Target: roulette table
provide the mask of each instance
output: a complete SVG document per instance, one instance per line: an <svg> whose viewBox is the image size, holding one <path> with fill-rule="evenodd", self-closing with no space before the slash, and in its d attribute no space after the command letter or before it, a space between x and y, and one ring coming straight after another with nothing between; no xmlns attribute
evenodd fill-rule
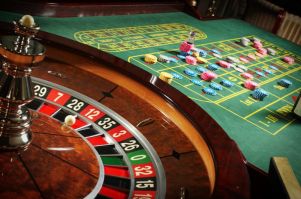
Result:
<svg viewBox="0 0 301 199"><path fill-rule="evenodd" d="M38 188L38 192L46 197L48 192L58 191L56 197L61 196L70 192L70 197L132 198L176 198L180 197L195 198L248 198L250 191L249 178L245 164L247 160L261 169L267 170L270 157L276 155L288 156L299 177L298 163L300 160L298 155L300 123L290 112L297 95L300 91L300 47L269 34L239 20L232 19L209 21L200 21L182 12L113 16L69 17L35 17L42 30L37 37L47 48L46 59L33 70L33 86L36 97L28 106L35 115L32 129L36 138L28 150L14 158L6 157L6 162L17 160L21 162L21 168L28 164L24 171L30 174L29 181ZM246 65L254 72L265 69L272 64L278 66L281 70L272 75L257 78L265 89L270 92L269 97L261 102L252 99L249 91L241 86L242 80L238 72L222 70L217 74L236 83L234 89L226 89L215 97L203 94L200 88L190 82L191 78L182 73L185 68L196 69L180 60L173 64L160 63L152 65L146 64L142 58L146 54L176 56L179 44L187 38L187 32L194 30L197 34L195 45L206 50L217 49L225 55L238 56L253 52L251 47L244 48L237 43L241 37L259 37L265 46L274 48L278 53L275 57L269 56ZM85 179L91 185L75 191L72 184L67 181L73 177L65 177L67 187L63 193L49 181L40 179L35 165L28 154L34 152L49 156L48 161L53 165L57 165L53 161L66 163L75 172L83 172L90 177L75 175L81 179ZM66 115L76 115L76 122L69 131L74 134L66 136L60 129ZM157 77L162 71L175 72L183 76L182 80L175 79L170 86ZM52 133L54 138L63 138L67 141L37 142L50 133L41 132L40 122L47 128L57 129L58 133ZM13 12L2 11L0 17L2 21L8 22L22 16ZM89 151L90 155L81 155L89 152L75 152L78 158L68 156L62 151L80 148L80 144ZM290 89L284 89L277 85L277 81L284 77L294 82ZM293 65L285 64L281 59L285 55L294 57L295 61ZM218 60L210 54L208 59L211 64ZM5 35L10 26L6 23L2 28ZM56 182L58 174L51 171L52 179ZM81 162L91 162L88 167ZM244 155L238 150L237 142ZM82 140L75 144L72 140Z"/></svg>
<svg viewBox="0 0 301 199"><path fill-rule="evenodd" d="M236 144L210 116L185 96L156 77L114 56L104 54L127 68L112 64L97 56L100 51L88 47L91 51L79 50L88 46L69 40L71 47L59 42L57 36L46 32L40 32L37 37L46 49L45 60L37 64L32 71L32 86L34 99L26 105L31 114L32 120L31 130L33 139L26 151L2 152L0 156L1 166L1 181L0 192L1 198L192 198L250 198L250 185L244 158ZM4 23L0 32L3 38L11 38L4 35L11 34L11 25ZM65 120L69 116L74 117L74 123L68 127ZM7 52L5 39L3 39L2 57L7 58L3 52ZM2 70L6 71L7 64L3 61ZM134 78L144 76L141 80ZM13 40L8 40L13 44Z"/></svg>

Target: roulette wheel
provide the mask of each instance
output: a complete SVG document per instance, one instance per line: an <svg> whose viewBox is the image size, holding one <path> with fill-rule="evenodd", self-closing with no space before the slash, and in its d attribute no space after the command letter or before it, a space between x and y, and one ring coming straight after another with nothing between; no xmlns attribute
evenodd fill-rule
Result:
<svg viewBox="0 0 301 199"><path fill-rule="evenodd" d="M45 32L40 32L37 36L40 41L30 40L25 46L16 40L19 36L3 36L1 42L2 67L1 76L1 114L14 110L3 106L7 101L17 107L24 121L17 123L19 142L10 142L11 138L6 138L10 124L4 123L1 138L1 176L0 196L4 198L147 198L249 198L248 176L243 157L236 145L210 116L183 95L159 79L111 55ZM25 56L32 57L28 64L18 62L5 54L24 55L17 50L16 44L24 47ZM25 65L23 70L24 74L20 75L10 68L16 65ZM11 87L15 97L9 96L5 85L9 80ZM12 46L5 45L8 38L14 38L8 41ZM32 79L28 76L33 66ZM8 30L2 30L4 34Z"/></svg>

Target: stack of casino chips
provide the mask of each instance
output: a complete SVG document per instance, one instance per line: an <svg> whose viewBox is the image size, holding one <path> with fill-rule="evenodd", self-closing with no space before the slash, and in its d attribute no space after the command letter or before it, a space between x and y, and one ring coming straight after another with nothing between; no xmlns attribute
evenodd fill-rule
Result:
<svg viewBox="0 0 301 199"><path fill-rule="evenodd" d="M253 54L248 54L247 57L251 60L256 60L257 59L255 55Z"/></svg>
<svg viewBox="0 0 301 199"><path fill-rule="evenodd" d="M210 88L206 87L202 89L203 92L209 95L215 96L216 95L217 95L216 91Z"/></svg>
<svg viewBox="0 0 301 199"><path fill-rule="evenodd" d="M219 50L215 49L211 49L211 52L215 54L221 55L221 52Z"/></svg>
<svg viewBox="0 0 301 199"><path fill-rule="evenodd" d="M195 69L199 72L202 73L206 71L207 71L207 69L203 67L199 66Z"/></svg>
<svg viewBox="0 0 301 199"><path fill-rule="evenodd" d="M154 55L150 54L146 54L144 58L144 61L147 63L151 64L155 64L157 61L157 57Z"/></svg>
<svg viewBox="0 0 301 199"><path fill-rule="evenodd" d="M201 79L205 80L206 81L210 81L217 78L217 74L214 73L210 71L206 71L201 74Z"/></svg>
<svg viewBox="0 0 301 199"><path fill-rule="evenodd" d="M239 59L236 58L231 56L228 56L226 59L227 62L232 63L239 63L240 62Z"/></svg>
<svg viewBox="0 0 301 199"><path fill-rule="evenodd" d="M259 86L258 83L255 82L250 80L246 80L244 83L244 87L250 90L254 90Z"/></svg>
<svg viewBox="0 0 301 199"><path fill-rule="evenodd" d="M222 90L222 86L214 82L213 82L209 84L210 88L215 89L213 90L218 90L218 91Z"/></svg>
<svg viewBox="0 0 301 199"><path fill-rule="evenodd" d="M244 37L242 37L240 41L240 44L245 47L247 47L249 45L250 41L248 38Z"/></svg>
<svg viewBox="0 0 301 199"><path fill-rule="evenodd" d="M268 94L265 90L258 88L254 90L252 94L252 97L255 99L259 99L257 100L263 101L264 98L268 96Z"/></svg>
<svg viewBox="0 0 301 199"><path fill-rule="evenodd" d="M190 43L186 41L185 40L182 44L181 42L180 48L179 46L180 54L185 56L189 55L189 52L194 48L194 44Z"/></svg>
<svg viewBox="0 0 301 199"><path fill-rule="evenodd" d="M202 86L203 85L203 81L202 83L199 79L191 79L191 82L196 85L198 86Z"/></svg>
<svg viewBox="0 0 301 199"><path fill-rule="evenodd" d="M280 79L277 83L282 86L286 88L288 88L291 84L292 86L292 82L286 79Z"/></svg>
<svg viewBox="0 0 301 199"><path fill-rule="evenodd" d="M246 79L253 79L253 75L249 73L245 72L246 73L242 73L241 76Z"/></svg>
<svg viewBox="0 0 301 199"><path fill-rule="evenodd" d="M245 72L244 71L244 70L240 68L235 65L231 66L237 71L241 73Z"/></svg>
<svg viewBox="0 0 301 199"><path fill-rule="evenodd" d="M202 57L198 56L199 57L196 57L197 62L201 64L208 63L207 59L206 59Z"/></svg>
<svg viewBox="0 0 301 199"><path fill-rule="evenodd" d="M247 67L241 64L239 64L236 66L244 71L247 71Z"/></svg>
<svg viewBox="0 0 301 199"><path fill-rule="evenodd" d="M263 55L267 55L267 49L263 48L259 48L258 47L257 52Z"/></svg>
<svg viewBox="0 0 301 199"><path fill-rule="evenodd" d="M158 60L159 62L168 63L171 61L169 57L164 55L159 55Z"/></svg>
<svg viewBox="0 0 301 199"><path fill-rule="evenodd" d="M216 62L218 65L222 67L227 69L231 67L231 63L227 62L223 60L220 60Z"/></svg>
<svg viewBox="0 0 301 199"><path fill-rule="evenodd" d="M208 69L212 71L215 71L219 69L219 66L216 64L208 64Z"/></svg>
<svg viewBox="0 0 301 199"><path fill-rule="evenodd" d="M201 50L200 48L199 52L199 56L204 57L204 59L207 55L207 52L205 50Z"/></svg>
<svg viewBox="0 0 301 199"><path fill-rule="evenodd" d="M283 59L283 61L289 64L293 64L294 62L294 58L287 56L286 55Z"/></svg>
<svg viewBox="0 0 301 199"><path fill-rule="evenodd" d="M266 69L264 69L264 72L267 74L272 74L274 73L270 70Z"/></svg>
<svg viewBox="0 0 301 199"><path fill-rule="evenodd" d="M276 71L279 70L276 66L271 65L268 67Z"/></svg>
<svg viewBox="0 0 301 199"><path fill-rule="evenodd" d="M275 56L276 55L276 51L275 50L271 48L267 48L267 53L270 55Z"/></svg>
<svg viewBox="0 0 301 199"><path fill-rule="evenodd" d="M234 85L231 81L227 80L225 80L225 79L221 81L221 84L226 87L232 87Z"/></svg>
<svg viewBox="0 0 301 199"><path fill-rule="evenodd" d="M245 63L249 63L249 60L246 58L241 56L240 58L239 56L239 60Z"/></svg>
<svg viewBox="0 0 301 199"><path fill-rule="evenodd" d="M262 48L263 45L262 44L260 41L254 41L253 43L253 47L257 49L260 48Z"/></svg>
<svg viewBox="0 0 301 199"><path fill-rule="evenodd" d="M164 80L162 81L169 83L167 84L171 84L173 77L173 75L169 73L165 72L161 72L159 76L159 79Z"/></svg>
<svg viewBox="0 0 301 199"><path fill-rule="evenodd" d="M183 79L183 76L175 72L171 72L171 76L172 74L173 78L178 79L181 79L179 80Z"/></svg>
<svg viewBox="0 0 301 199"><path fill-rule="evenodd" d="M185 58L186 62L187 63L191 65L196 65L197 63L197 59L195 57L191 56L186 56L186 60Z"/></svg>
<svg viewBox="0 0 301 199"><path fill-rule="evenodd" d="M185 74L192 77L196 77L197 75L198 74L194 71L188 68L187 67L184 71Z"/></svg>

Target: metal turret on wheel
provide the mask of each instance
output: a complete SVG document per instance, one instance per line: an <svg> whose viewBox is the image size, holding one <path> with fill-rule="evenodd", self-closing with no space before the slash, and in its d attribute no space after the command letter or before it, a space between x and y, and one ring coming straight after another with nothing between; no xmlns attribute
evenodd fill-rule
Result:
<svg viewBox="0 0 301 199"><path fill-rule="evenodd" d="M4 36L0 37L0 52L2 63L2 68L0 74L0 151L13 150L26 150L32 139L32 135L30 130L31 122L31 117L29 112L25 105L32 101L34 95L30 76L32 67L44 59L45 49L43 45L33 39L39 30L39 27L35 24L32 16L24 15L19 22L14 22L14 30L17 36Z"/></svg>

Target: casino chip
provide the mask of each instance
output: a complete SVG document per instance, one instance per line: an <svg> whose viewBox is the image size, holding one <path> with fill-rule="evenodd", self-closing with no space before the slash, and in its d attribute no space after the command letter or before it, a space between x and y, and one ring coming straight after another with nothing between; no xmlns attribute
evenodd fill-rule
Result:
<svg viewBox="0 0 301 199"><path fill-rule="evenodd" d="M226 87L232 87L234 85L231 81L227 80L223 79L225 80L222 80L220 84L221 84Z"/></svg>
<svg viewBox="0 0 301 199"><path fill-rule="evenodd" d="M259 85L259 84L255 82L250 80L246 80L244 83L244 87L250 90L252 90L256 89Z"/></svg>
<svg viewBox="0 0 301 199"><path fill-rule="evenodd" d="M202 57L196 57L197 62L201 64L208 63L208 60Z"/></svg>
<svg viewBox="0 0 301 199"><path fill-rule="evenodd" d="M295 60L294 59L294 58L287 56L286 55L283 59L283 61L289 64L293 64Z"/></svg>
<svg viewBox="0 0 301 199"><path fill-rule="evenodd" d="M173 76L173 78L181 80L182 78L183 80L183 76L175 72L173 72L169 73Z"/></svg>
<svg viewBox="0 0 301 199"><path fill-rule="evenodd" d="M207 55L207 52L204 50L200 49L199 52L199 56L203 57L204 59Z"/></svg>
<svg viewBox="0 0 301 199"><path fill-rule="evenodd" d="M258 52L255 52L255 55L260 58L264 58L262 57L266 56Z"/></svg>
<svg viewBox="0 0 301 199"><path fill-rule="evenodd" d="M263 72L257 71L255 73L260 76L263 77L265 77L265 74Z"/></svg>
<svg viewBox="0 0 301 199"><path fill-rule="evenodd" d="M212 55L217 58L220 58L221 60L222 56L222 55L214 53Z"/></svg>
<svg viewBox="0 0 301 199"><path fill-rule="evenodd" d="M219 54L220 56L221 52L219 50L215 49L211 49L211 52L217 54Z"/></svg>
<svg viewBox="0 0 301 199"><path fill-rule="evenodd" d="M244 57L241 57L239 58L242 62L247 63L250 61Z"/></svg>
<svg viewBox="0 0 301 199"><path fill-rule="evenodd" d="M236 58L231 56L227 56L226 58L226 62L227 61L230 63L239 63L240 62L239 59Z"/></svg>
<svg viewBox="0 0 301 199"><path fill-rule="evenodd" d="M161 62L166 63L170 63L170 58L168 56L162 55L160 54L158 58L158 61Z"/></svg>
<svg viewBox="0 0 301 199"><path fill-rule="evenodd" d="M260 42L262 41L258 38L254 37L250 39L252 40L250 41L256 42Z"/></svg>
<svg viewBox="0 0 301 199"><path fill-rule="evenodd" d="M177 57L183 60L187 59L185 58L187 57L180 54L178 54Z"/></svg>
<svg viewBox="0 0 301 199"><path fill-rule="evenodd" d="M245 47L247 47L249 45L250 41L248 38L244 37L243 36L240 40L240 44Z"/></svg>
<svg viewBox="0 0 301 199"><path fill-rule="evenodd" d="M267 48L267 51L269 55L275 56L276 55L276 51L275 50L271 48Z"/></svg>
<svg viewBox="0 0 301 199"><path fill-rule="evenodd" d="M228 68L227 69L231 67L231 64L230 63L223 60L220 60L216 62L218 65L224 68Z"/></svg>
<svg viewBox="0 0 301 199"><path fill-rule="evenodd" d="M270 70L266 69L264 69L264 72L268 74L272 74L274 73Z"/></svg>
<svg viewBox="0 0 301 199"><path fill-rule="evenodd" d="M169 57L170 61L176 63L179 61L177 59L173 57Z"/></svg>
<svg viewBox="0 0 301 199"><path fill-rule="evenodd" d="M253 94L251 94L254 99L259 99L257 100L263 101L264 98L268 96L268 94L265 90L259 88L255 89L252 93Z"/></svg>
<svg viewBox="0 0 301 199"><path fill-rule="evenodd" d="M243 65L239 64L238 63L237 67L245 71L247 71L247 67Z"/></svg>
<svg viewBox="0 0 301 199"><path fill-rule="evenodd" d="M220 67L216 64L209 64L208 67L209 70L214 71L218 70Z"/></svg>
<svg viewBox="0 0 301 199"><path fill-rule="evenodd" d="M159 78L163 81L169 83L167 84L171 84L173 77L173 75L169 73L165 72L160 72Z"/></svg>
<svg viewBox="0 0 301 199"><path fill-rule="evenodd" d="M198 86L202 86L203 85L203 81L202 83L199 79L191 79L191 82L196 85Z"/></svg>
<svg viewBox="0 0 301 199"><path fill-rule="evenodd" d="M188 53L188 52L180 51L180 55L185 56L185 57L191 54Z"/></svg>
<svg viewBox="0 0 301 199"><path fill-rule="evenodd" d="M184 73L188 75L188 76L195 77L197 76L197 73L194 71L188 68L187 67L184 71Z"/></svg>
<svg viewBox="0 0 301 199"><path fill-rule="evenodd" d="M216 91L210 88L206 87L207 88L203 88L202 91L207 94L210 95L214 96L217 95Z"/></svg>
<svg viewBox="0 0 301 199"><path fill-rule="evenodd" d="M187 64L194 65L196 65L197 61L197 58L196 58L192 56L186 56L186 60L185 58Z"/></svg>
<svg viewBox="0 0 301 199"><path fill-rule="evenodd" d="M150 54L146 54L144 57L144 61L147 63L151 64L155 64L157 61L157 57L154 55Z"/></svg>
<svg viewBox="0 0 301 199"><path fill-rule="evenodd" d="M282 86L286 88L288 88L291 84L292 86L292 82L286 79L280 79L277 83Z"/></svg>
<svg viewBox="0 0 301 199"><path fill-rule="evenodd" d="M242 73L241 76L246 79L253 79L253 75L249 73L245 72L246 73Z"/></svg>
<svg viewBox="0 0 301 199"><path fill-rule="evenodd" d="M218 90L219 91L223 89L222 86L214 82L213 82L209 84L209 88L210 87L215 90Z"/></svg>
<svg viewBox="0 0 301 199"><path fill-rule="evenodd" d="M206 71L207 71L207 69L203 67L200 66L196 67L196 69L197 71L202 73Z"/></svg>
<svg viewBox="0 0 301 199"><path fill-rule="evenodd" d="M257 59L255 55L253 54L248 54L247 57L252 60L256 60Z"/></svg>
<svg viewBox="0 0 301 199"><path fill-rule="evenodd" d="M210 81L217 78L217 74L213 73L215 72L208 71L203 72L200 76L202 77L200 78L206 81Z"/></svg>
<svg viewBox="0 0 301 199"><path fill-rule="evenodd" d="M274 70L280 70L275 66L271 65L268 67Z"/></svg>
<svg viewBox="0 0 301 199"><path fill-rule="evenodd" d="M235 70L241 73L245 72L244 71L244 70L234 65L232 65Z"/></svg>

